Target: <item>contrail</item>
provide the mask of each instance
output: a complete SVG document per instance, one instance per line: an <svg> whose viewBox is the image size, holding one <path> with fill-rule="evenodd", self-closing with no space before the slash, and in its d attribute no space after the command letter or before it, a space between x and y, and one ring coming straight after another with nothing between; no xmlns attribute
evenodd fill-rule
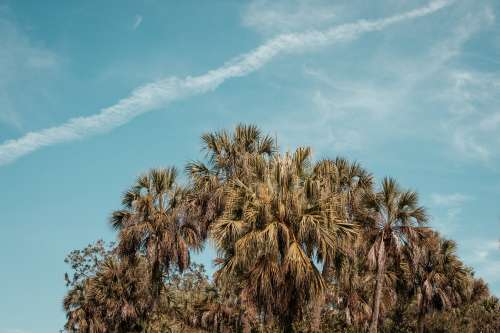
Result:
<svg viewBox="0 0 500 333"><path fill-rule="evenodd" d="M308 50L356 38L364 33L381 30L396 23L431 14L451 4L454 0L440 0L434 1L423 7L396 15L376 20L360 20L356 22L342 25L321 31L315 30L302 33L295 33L279 35L251 51L235 58L218 68L210 71L203 75L183 78L170 77L145 85L134 90L130 96L92 116L73 118L61 125L27 133L18 139L6 141L0 145L0 165L4 165L43 147L74 140L108 131L125 124L141 114L151 111L174 101L213 90L230 78L245 76L259 69L269 62L277 55Z"/></svg>

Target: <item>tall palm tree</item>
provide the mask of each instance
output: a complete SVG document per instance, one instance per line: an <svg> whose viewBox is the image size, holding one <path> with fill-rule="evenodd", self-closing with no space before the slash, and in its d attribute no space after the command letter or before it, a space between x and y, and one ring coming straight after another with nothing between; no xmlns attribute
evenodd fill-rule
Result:
<svg viewBox="0 0 500 333"><path fill-rule="evenodd" d="M330 300L334 308L342 312L347 326L355 325L355 327L362 328L363 323L368 322L371 314L371 305L369 299L370 282L374 279L368 270L365 258L367 250L366 241L361 233L347 250L347 253L337 252L332 259L332 270L329 275L334 277L334 281L329 286L331 290Z"/></svg>
<svg viewBox="0 0 500 333"><path fill-rule="evenodd" d="M380 303L382 296L386 269L387 259L399 254L403 245L411 244L419 234L422 226L428 219L425 209L418 204L418 196L416 192L412 191L405 191L401 190L395 180L391 178L385 178L382 183L382 188L378 193L366 192L363 196L363 205L365 210L361 222L366 225L368 234L372 239L372 245L367 256L373 268L376 267L376 283L373 298L372 316L369 331L372 333L377 333L380 309Z"/></svg>
<svg viewBox="0 0 500 333"><path fill-rule="evenodd" d="M356 162L352 163L343 158L337 157L335 160L325 159L318 161L313 168L313 177L320 185L321 191L327 196L339 198L337 211L337 215L342 216L350 223L354 223L354 217L359 208L360 200L364 191L372 191L373 181L372 175L369 173ZM335 253L331 251L324 254L324 260L322 270L322 274L325 281L330 282L332 273L334 257L337 257L337 261L348 252L344 247L352 247L354 243L350 242L346 244L342 244L343 251ZM319 331L321 318L321 310L324 304L324 297L320 297L313 308L312 331ZM345 257L345 261L349 261Z"/></svg>
<svg viewBox="0 0 500 333"><path fill-rule="evenodd" d="M240 175L245 171L244 164L245 162L244 155L265 155L269 156L275 152L277 148L275 140L268 135L263 135L260 130L254 125L246 125L240 124L235 127L233 134L223 130L215 133L207 133L202 136L203 146L210 165L216 170L223 174L226 179Z"/></svg>
<svg viewBox="0 0 500 333"><path fill-rule="evenodd" d="M225 189L227 184L234 179L248 178L250 170L249 165L254 158L261 157L266 160L272 157L277 152L277 144L271 136L263 134L256 126L239 124L233 132L221 131L202 134L202 149L205 153L206 163L199 161L194 161L188 164L186 168L190 183L186 202L188 218L199 226L201 239L206 239L210 227L216 220L222 216L225 207L226 195ZM253 315L249 313L243 316L245 320ZM248 301L246 297L239 297L244 302ZM251 305L247 304L243 309L250 309ZM247 331L248 325L244 326Z"/></svg>
<svg viewBox="0 0 500 333"><path fill-rule="evenodd" d="M254 156L270 157L278 150L275 140L268 135L263 135L256 126L239 124L232 133L223 130L211 133L202 134L202 149L205 153L207 162L195 161L188 163L186 169L191 184L188 197L190 218L196 220L200 226L203 238L207 236L208 227L222 214L224 206L224 194L223 185L231 179L244 177L248 169L247 164Z"/></svg>
<svg viewBox="0 0 500 333"><path fill-rule="evenodd" d="M335 160L323 159L316 163L313 169L313 177L319 184L324 195L339 198L339 205L337 213L342 215L349 223L354 223L356 213L359 209L361 200L363 193L372 190L373 182L373 177L356 162L352 163L343 158L336 158ZM323 266L322 273L324 278L328 278L330 272L333 253L325 253L325 262Z"/></svg>
<svg viewBox="0 0 500 333"><path fill-rule="evenodd" d="M469 281L468 274L462 263L456 255L456 244L452 241L440 238L437 233L432 233L420 242L409 248L409 255L410 261L404 267L407 277L412 283L416 298L417 316L417 332L424 333L425 316L433 310L442 310L460 304L466 293Z"/></svg>
<svg viewBox="0 0 500 333"><path fill-rule="evenodd" d="M247 161L246 177L232 179L225 188L226 202L223 215L211 227L211 236L221 257L221 267L216 273L216 280L221 281L240 281L243 285L244 293L250 297L258 310L266 316L277 318L286 331L291 331L293 324L307 304L314 300L323 292L324 281L313 261L315 253L320 261L324 258L324 254L337 245L337 239L353 233L352 226L336 215L338 203L338 198L325 194L311 176L309 148L298 148L294 154L276 155L269 161L258 155Z"/></svg>
<svg viewBox="0 0 500 333"><path fill-rule="evenodd" d="M172 265L182 271L188 267L190 262L190 248L199 249L200 241L198 227L187 218L183 204L184 190L176 184L176 169L172 167L165 169L153 169L139 177L134 185L124 193L122 201L123 209L116 211L112 214L111 223L119 232L118 252L123 257L134 259L140 252L147 258L151 272L151 289L155 308L160 296L164 277Z"/></svg>

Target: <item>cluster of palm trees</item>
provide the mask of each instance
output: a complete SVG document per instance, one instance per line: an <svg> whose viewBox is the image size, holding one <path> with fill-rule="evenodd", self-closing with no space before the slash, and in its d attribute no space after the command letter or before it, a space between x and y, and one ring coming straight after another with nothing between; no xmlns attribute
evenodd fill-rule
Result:
<svg viewBox="0 0 500 333"><path fill-rule="evenodd" d="M123 194L123 208L112 214L111 223L118 233L118 244L109 252L100 256L99 265L82 278L73 281L64 302L67 319L65 330L69 332L302 332L360 332L397 331L405 326L422 333L437 314L491 298L484 282L476 279L457 257L455 243L444 239L425 225L428 219L425 209L419 205L417 192L402 190L394 179L387 178L376 188L372 175L356 163L341 158L313 161L310 147L299 147L294 152L280 153L275 139L265 135L255 126L238 125L233 132L222 131L202 135L202 142L207 161L190 162L185 169L189 180L185 186L178 183L176 168L154 169L139 177L133 186ZM218 254L214 261L217 269L212 280L208 279L200 267L190 262L190 251L200 251L208 240Z"/></svg>

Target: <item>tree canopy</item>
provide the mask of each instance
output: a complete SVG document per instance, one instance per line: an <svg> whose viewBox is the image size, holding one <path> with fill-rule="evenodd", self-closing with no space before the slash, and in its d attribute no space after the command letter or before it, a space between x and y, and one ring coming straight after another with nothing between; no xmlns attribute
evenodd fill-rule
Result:
<svg viewBox="0 0 500 333"><path fill-rule="evenodd" d="M63 305L67 320L63 331L85 333L118 332L448 332L500 332L500 301L490 293L485 281L475 278L473 270L464 265L456 253L456 244L428 226L429 214L420 204L417 192L403 189L395 179L387 177L377 186L373 176L358 163L339 157L314 160L311 147L302 147L286 152L280 151L275 138L264 134L254 125L239 125L232 131L219 131L202 135L202 149L205 153L205 161L192 161L185 166L186 183L179 182L176 167L155 168L138 177L122 196L122 207L111 214L110 222L117 232L116 243L106 244L100 240L81 250L72 251L65 260L73 272L64 276L68 290ZM213 261L216 271L213 277L208 277L203 266L191 261L191 252L201 250L206 246L213 246L217 254Z"/></svg>

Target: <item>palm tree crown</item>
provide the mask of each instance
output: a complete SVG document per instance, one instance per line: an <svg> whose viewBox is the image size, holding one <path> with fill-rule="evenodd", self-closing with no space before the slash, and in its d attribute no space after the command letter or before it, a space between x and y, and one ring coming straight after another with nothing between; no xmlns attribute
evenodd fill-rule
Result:
<svg viewBox="0 0 500 333"><path fill-rule="evenodd" d="M183 205L183 196L185 191L175 183L177 173L175 167L165 169L153 169L138 178L136 182L129 190L124 193L122 201L123 209L114 212L111 219L112 226L120 231L118 249L121 256L133 258L140 253L146 257L150 265L152 273L152 284L153 292L157 297L160 293L164 273L168 272L170 266L174 265L181 271L187 268L190 262L189 247L199 248L199 236L197 227L187 219Z"/></svg>
<svg viewBox="0 0 500 333"><path fill-rule="evenodd" d="M275 140L267 135L263 135L257 127L252 125L237 125L233 133L222 131L202 134L202 150L206 153L207 163L197 161L189 162L186 168L191 184L187 200L189 204L189 215L190 219L197 221L203 238L206 237L210 224L222 215L224 204L224 184L234 178L243 177L248 170L248 162L257 156L268 158L277 152L277 146Z"/></svg>
<svg viewBox="0 0 500 333"><path fill-rule="evenodd" d="M224 213L211 228L211 236L221 256L221 269L216 273L217 279L227 281L243 279L244 293L249 295L255 305L265 314L289 318L280 322L292 323L300 313L302 305L314 299L323 292L324 284L323 278L313 262L314 254L320 261L327 252L337 244L337 236L352 234L352 226L337 216L337 198L323 193L321 189L321 183L314 180L310 170L310 148L299 148L295 153L282 156L275 156L269 161L257 155L248 164L250 177L233 179L225 189L227 197Z"/></svg>

